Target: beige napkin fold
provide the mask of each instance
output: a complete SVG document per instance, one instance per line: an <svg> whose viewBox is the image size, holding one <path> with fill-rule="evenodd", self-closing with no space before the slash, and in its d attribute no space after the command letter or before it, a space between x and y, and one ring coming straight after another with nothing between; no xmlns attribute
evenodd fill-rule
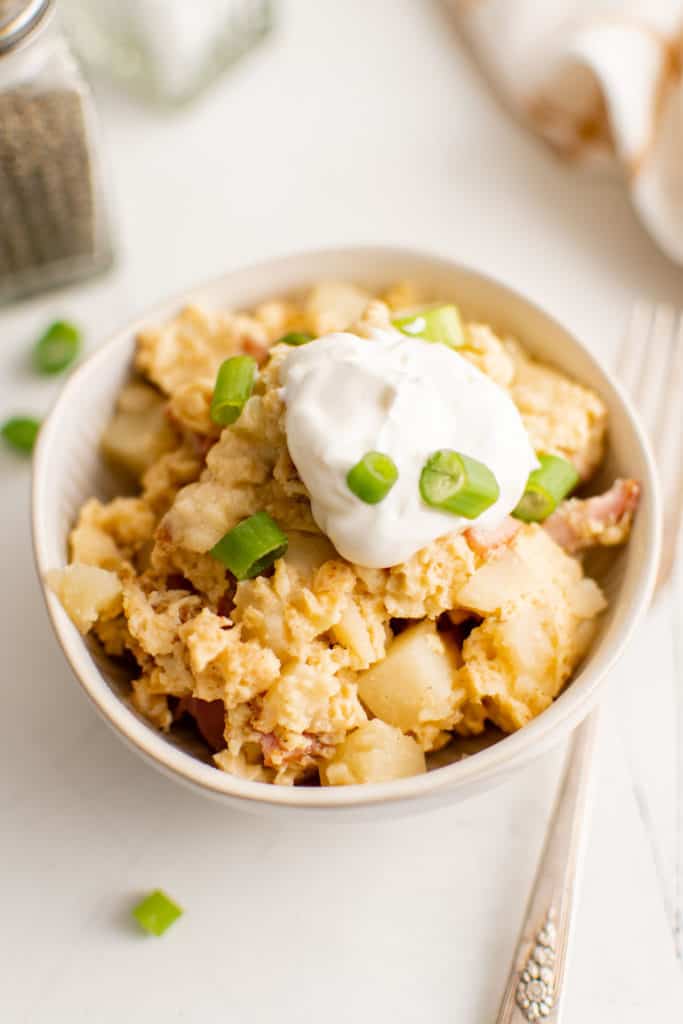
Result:
<svg viewBox="0 0 683 1024"><path fill-rule="evenodd" d="M683 263L683 88L681 78L683 0L643 0L627 3L622 0L448 0L464 36L495 89L512 109L562 156L572 161L593 164L617 163L629 185L635 207L654 238L673 259Z"/></svg>

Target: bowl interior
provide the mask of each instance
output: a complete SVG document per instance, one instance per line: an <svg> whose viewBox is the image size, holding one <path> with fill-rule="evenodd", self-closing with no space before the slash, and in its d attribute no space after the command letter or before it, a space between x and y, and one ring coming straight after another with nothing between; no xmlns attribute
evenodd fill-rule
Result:
<svg viewBox="0 0 683 1024"><path fill-rule="evenodd" d="M121 665L106 657L96 643L83 641L51 593L45 596L57 634L82 685L106 718L131 743L164 769L224 797L309 806L371 805L379 801L421 797L447 786L464 794L487 785L497 776L548 747L586 714L596 696L597 686L647 603L658 556L658 496L652 463L643 435L624 396L591 355L556 322L519 295L480 274L425 254L393 249L363 248L294 256L233 273L166 303L113 337L72 375L42 431L34 463L34 540L39 573L66 562L68 533L82 502L93 494L105 500L120 492L120 483L99 458L98 443L121 387L130 372L135 335L140 325L164 321L189 300L213 308L244 308L277 294L295 294L323 279L346 279L374 291L408 277L435 297L456 302L468 319L481 319L503 333L515 334L531 353L595 389L608 406L610 430L607 460L590 489L598 490L618 476L633 476L643 483L643 499L628 546L594 559L588 569L604 587L610 602L590 654L553 706L520 732L506 737L491 728L477 741L457 741L432 758L428 776L369 786L334 789L269 787L236 779L211 767L203 747L188 728L164 738L135 713L128 702L129 674Z"/></svg>

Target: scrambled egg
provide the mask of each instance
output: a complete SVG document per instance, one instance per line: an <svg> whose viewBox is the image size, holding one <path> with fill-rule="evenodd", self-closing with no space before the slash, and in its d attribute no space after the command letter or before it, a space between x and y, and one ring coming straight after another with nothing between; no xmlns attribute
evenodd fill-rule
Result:
<svg viewBox="0 0 683 1024"><path fill-rule="evenodd" d="M132 654L140 668L130 696L135 708L163 731L195 700L223 717L225 746L213 752L217 767L249 779L286 784L310 780L332 785L384 780L425 771L425 754L491 723L508 732L523 726L552 702L584 655L605 602L599 588L539 525L524 525L490 546L466 532L442 537L391 570L368 569L342 561L313 521L308 496L287 452L278 371L287 347L274 343L288 329L316 334L350 327L363 337L371 326L388 325L391 311L424 300L412 285L399 283L378 300L349 284L324 283L297 302L272 300L246 315L186 308L172 321L139 334L135 368L140 376L125 388L103 443L104 454L138 482L138 496L86 501L70 537L71 566L51 574L50 582L82 633L93 629L109 655ZM572 459L586 479L602 460L607 413L597 395L530 359L515 341L498 338L486 324L468 324L462 354L512 394L537 448ZM289 549L270 574L237 583L209 551L228 529L258 510L266 510L289 535ZM216 371L225 358L246 350L262 367L256 387L237 423L221 431L210 421L209 408Z"/></svg>

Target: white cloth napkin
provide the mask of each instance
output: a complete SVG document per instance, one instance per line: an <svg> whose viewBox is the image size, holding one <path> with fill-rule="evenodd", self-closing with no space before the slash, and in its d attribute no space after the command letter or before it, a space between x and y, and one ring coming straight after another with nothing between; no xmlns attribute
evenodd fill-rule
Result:
<svg viewBox="0 0 683 1024"><path fill-rule="evenodd" d="M674 259L683 263L683 88L681 78L682 0L641 0L629 3L622 0L448 0L466 39L495 89L513 110L561 155L571 161L596 164L617 163L630 188L634 203L644 223L663 249Z"/></svg>

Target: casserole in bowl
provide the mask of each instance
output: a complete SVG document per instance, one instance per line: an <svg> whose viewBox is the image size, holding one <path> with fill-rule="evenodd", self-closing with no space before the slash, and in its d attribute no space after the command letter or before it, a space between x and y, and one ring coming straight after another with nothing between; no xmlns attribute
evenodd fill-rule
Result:
<svg viewBox="0 0 683 1024"><path fill-rule="evenodd" d="M588 712L601 682L647 603L657 560L658 534L657 490L647 446L625 398L583 347L548 317L518 295L478 274L437 258L401 250L364 248L295 256L231 274L168 304L112 339L73 375L41 433L35 462L34 533L40 575L65 563L67 539L83 501L93 495L106 499L120 492L121 483L101 462L98 442L132 366L136 335L167 323L186 303L210 309L249 309L275 295L298 296L319 280L347 280L375 295L397 280L409 279L420 292L457 305L466 321L485 321L498 333L516 335L533 357L552 365L599 395L606 408L610 427L607 455L590 488L599 493L617 477L634 477L641 485L643 496L628 546L589 561L589 575L597 578L608 604L587 654L568 685L556 700L523 728L505 737L489 727L479 737L457 739L428 756L430 772L385 782L327 787L274 787L216 770L191 730L172 730L168 737L155 732L130 704L130 671L104 655L98 644L81 638L51 593L47 602L60 639L81 683L106 718L134 745L163 768L223 798L252 806L327 808L337 817L346 809L418 800L428 806L438 799L457 799L489 785L560 738Z"/></svg>

